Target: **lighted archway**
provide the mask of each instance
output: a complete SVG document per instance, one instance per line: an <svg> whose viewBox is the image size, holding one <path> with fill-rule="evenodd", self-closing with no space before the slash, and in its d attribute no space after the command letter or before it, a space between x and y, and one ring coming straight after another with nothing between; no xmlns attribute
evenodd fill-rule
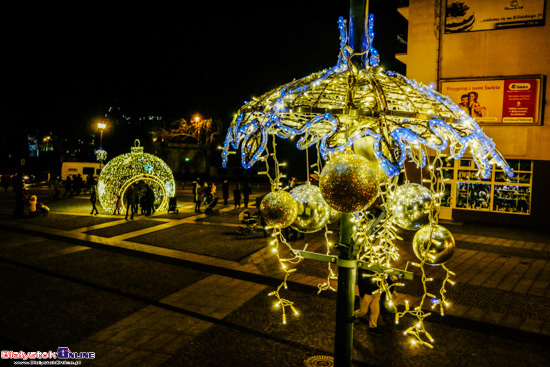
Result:
<svg viewBox="0 0 550 367"><path fill-rule="evenodd" d="M143 147L140 146L139 140L136 139L135 146L131 148L131 153L126 153L113 158L102 170L98 180L98 193L100 202L104 210L108 212L114 212L119 195L124 203L120 213L125 213L124 195L127 189L131 184L143 182L151 187L155 195L155 206L158 211L168 211L169 199L175 196L175 182L172 171L163 160L151 154L143 153Z"/></svg>

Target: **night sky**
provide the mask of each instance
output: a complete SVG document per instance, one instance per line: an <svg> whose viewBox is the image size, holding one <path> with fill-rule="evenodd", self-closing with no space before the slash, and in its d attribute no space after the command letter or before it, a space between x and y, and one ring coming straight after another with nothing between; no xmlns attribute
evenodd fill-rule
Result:
<svg viewBox="0 0 550 367"><path fill-rule="evenodd" d="M339 50L337 20L339 16L349 17L349 2L344 0L284 0L275 2L258 0L252 8L249 2L197 2L185 9L155 5L145 8L132 7L121 11L108 8L71 9L63 8L23 8L3 14L2 33L2 86L7 95L2 101L4 129L29 129L52 130L56 133L89 130L94 116L103 116L109 106L118 105L124 114L133 116L162 115L169 119L188 118L195 113L221 120L227 125L238 108L252 96L264 93L282 84L332 66L336 63ZM370 9L375 15L375 47L379 50L383 67L404 73L404 66L394 59L395 24L392 20L396 1L370 0Z"/></svg>

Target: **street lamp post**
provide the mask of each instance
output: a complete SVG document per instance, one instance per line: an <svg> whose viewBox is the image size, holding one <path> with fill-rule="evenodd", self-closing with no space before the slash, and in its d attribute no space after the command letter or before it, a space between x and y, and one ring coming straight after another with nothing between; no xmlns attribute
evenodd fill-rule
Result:
<svg viewBox="0 0 550 367"><path fill-rule="evenodd" d="M98 158L98 159L100 162L100 169L102 169L104 158L105 160L105 154L103 150L102 143L102 139L103 133L107 125L105 122L98 122L97 125L97 127L100 131L100 146L97 153L99 153Z"/></svg>
<svg viewBox="0 0 550 367"><path fill-rule="evenodd" d="M107 126L106 123L102 122L98 122L97 125L97 126L100 131L100 148L102 148L102 138L103 132Z"/></svg>

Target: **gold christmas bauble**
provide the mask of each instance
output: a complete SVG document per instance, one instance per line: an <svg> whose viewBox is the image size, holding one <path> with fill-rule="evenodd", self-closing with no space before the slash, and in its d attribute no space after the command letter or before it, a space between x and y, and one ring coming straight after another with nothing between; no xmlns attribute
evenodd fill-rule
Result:
<svg viewBox="0 0 550 367"><path fill-rule="evenodd" d="M319 185L323 197L330 207L344 213L355 213L365 209L374 202L378 194L378 184L375 178L376 174L372 163L360 156L355 154L341 154L334 157L326 164L321 173Z"/></svg>
<svg viewBox="0 0 550 367"><path fill-rule="evenodd" d="M266 224L268 226L272 228L285 228L292 224L296 219L298 212L298 204L295 198L289 193L285 191L272 191L263 198L260 204L260 210L262 217Z"/></svg>
<svg viewBox="0 0 550 367"><path fill-rule="evenodd" d="M393 216L393 221L401 228L409 230L416 230L427 224L429 220L430 208L432 197L429 189L419 184L413 183L405 183L397 188L388 198L387 207L389 211Z"/></svg>
<svg viewBox="0 0 550 367"><path fill-rule="evenodd" d="M308 183L307 184L298 186L291 190L290 193L296 200L298 204L298 213L296 219L291 226L294 229L303 233L311 233L319 231L327 224L330 217L331 209L322 197L319 187Z"/></svg>
<svg viewBox="0 0 550 367"><path fill-rule="evenodd" d="M439 265L444 263L451 258L454 252L455 244L454 238L450 231L444 227L439 225L427 225L418 230L413 239L413 251L418 259L430 265Z"/></svg>

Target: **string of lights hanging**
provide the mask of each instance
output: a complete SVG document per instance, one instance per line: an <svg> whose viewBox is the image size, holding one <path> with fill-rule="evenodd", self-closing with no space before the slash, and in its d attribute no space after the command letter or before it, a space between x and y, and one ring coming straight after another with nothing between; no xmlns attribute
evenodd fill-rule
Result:
<svg viewBox="0 0 550 367"><path fill-rule="evenodd" d="M443 314L450 304L446 297L445 285L454 283L450 278L455 274L444 265L453 255L455 244L452 233L438 223L440 201L445 187L445 180L442 174L443 159L459 159L468 153L472 156L481 177L487 178L496 164L511 177L512 171L490 138L486 136L475 121L449 99L432 88L380 67L378 53L372 45L374 37L374 17L370 14L366 28L367 47L361 52L355 52L350 45L346 22L341 16L338 22L341 50L335 66L283 85L248 102L236 114L227 132L221 161L225 167L231 150L240 151L241 166L248 169L258 162L263 162L267 170L259 172L268 176L273 190L263 199L260 208L264 220L273 231L272 250L279 260L285 276L281 286L271 293L286 322L286 308L290 307L294 314L298 314L293 302L284 298L281 293L287 286L287 278L295 269L293 265L303 260L308 251L295 249L286 241L282 229L289 226L300 232L309 233L324 229L341 214L350 215L353 231L349 243L339 247L347 250L347 260L376 271L373 277L392 305L394 287L403 284L389 281L390 275L399 273L391 265L400 255L395 242L400 241L399 230L416 231L413 241L413 250L418 259L413 265L420 273L424 292L418 305L411 308L407 302L401 312L395 311L396 324L405 315L415 316L418 321L404 332L413 336L412 342L430 346L433 340L422 322L431 313L426 310L428 301ZM288 191L282 187L280 165L277 159L276 139L295 139L297 150L316 148L318 155L316 164L320 187L308 183ZM409 183L405 168L407 159L415 163L417 168L430 173L419 183ZM433 267L444 271L442 286L438 292L431 289ZM335 290L332 284L341 274L336 275L329 263L329 274L325 283L318 286L320 290ZM291 257L281 258L279 244L287 246ZM325 234L327 242L326 256L330 256L332 245Z"/></svg>

